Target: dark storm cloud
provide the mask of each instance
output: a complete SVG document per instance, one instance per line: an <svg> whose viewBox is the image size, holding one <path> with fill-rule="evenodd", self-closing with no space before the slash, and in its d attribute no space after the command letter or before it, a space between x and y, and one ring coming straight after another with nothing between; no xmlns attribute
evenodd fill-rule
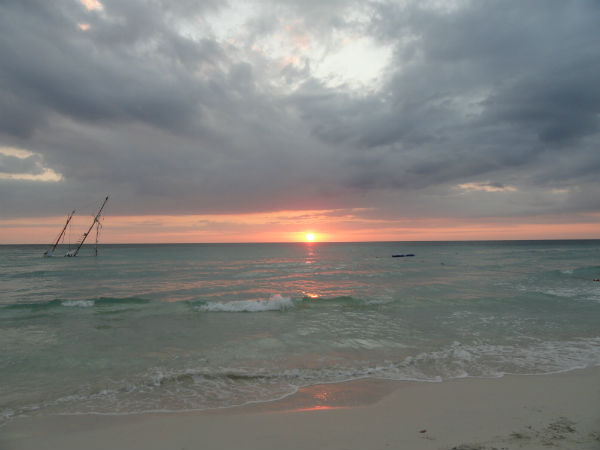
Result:
<svg viewBox="0 0 600 450"><path fill-rule="evenodd" d="M599 153L581 142L582 138L591 137L597 146L600 105L600 34L597 30L600 9L595 2L474 2L463 8L449 12L415 6L400 6L390 3L379 5L372 32L382 40L395 45L395 71L380 95L357 101L341 97L331 100L331 94L299 96L299 101L316 134L330 141L344 140L354 149L352 158L355 175L349 178L350 185L368 187L379 186L418 187L471 179L508 169L512 174L538 169L541 163L549 173L558 174L552 162L556 162L563 152L597 165ZM526 184L531 181L525 177L520 182Z"/></svg>
<svg viewBox="0 0 600 450"><path fill-rule="evenodd" d="M596 59L590 61L586 59L571 61L567 64L562 63L540 79L540 75L519 81L496 93L488 102L489 121L509 122L535 132L542 143L559 145L576 141L584 136L597 134L599 130L598 110L600 112L600 84L595 81L600 71L600 61Z"/></svg>
<svg viewBox="0 0 600 450"><path fill-rule="evenodd" d="M166 29L156 10L149 10L140 2L110 2L103 12L82 13L83 6L73 1L51 2L20 2L5 2L1 17L2 91L9 93L3 106L4 121L0 124L1 130L9 134L28 135L43 124L41 111L49 114L58 113L78 121L105 122L141 121L170 130L180 131L190 127L198 112L198 98L206 94L205 87L193 82L188 72L179 68L177 62L184 58L191 64L211 60L219 50L202 43L192 49ZM87 34L78 28L78 21L85 22L99 23ZM20 127L10 121L13 107L23 120ZM157 46L151 50L136 47Z"/></svg>
<svg viewBox="0 0 600 450"><path fill-rule="evenodd" d="M598 210L600 82L600 7L593 1L461 1L456 8L441 10L421 2L402 4L391 2L259 2L252 7L259 12L244 24L243 39L223 40L212 18L220 12L234 17L240 5L220 2L105 0L101 10L88 10L76 0L0 2L0 145L31 150L36 155L24 161L3 155L0 171L8 173L40 171L47 166L65 177L59 184L2 179L0 206L6 215L37 214L54 210L53 196L74 203L110 189L115 199L113 213L163 213L229 212L299 208L370 207L384 208L398 199L418 214L520 214L529 211L555 213L566 207L566 196L538 195L541 188L569 190L579 211ZM317 62L300 55L297 64L280 65L256 49L276 32L282 21L300 37L308 36L332 50L332 34L350 30L389 47L393 55L378 86L360 89L347 85L332 87L316 73ZM503 193L485 192L467 197L453 186L472 182L493 187L516 186L509 203Z"/></svg>

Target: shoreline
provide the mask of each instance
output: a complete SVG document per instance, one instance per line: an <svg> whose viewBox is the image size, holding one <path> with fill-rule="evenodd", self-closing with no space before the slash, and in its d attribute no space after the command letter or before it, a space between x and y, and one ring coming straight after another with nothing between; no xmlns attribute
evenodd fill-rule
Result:
<svg viewBox="0 0 600 450"><path fill-rule="evenodd" d="M544 448L594 450L600 449L600 366L564 372L540 375L508 375L498 378L464 378L438 382L394 381L365 378L358 380L305 387L280 400L212 410L122 415L82 415L38 416L14 419L0 429L0 450L33 449L176 449L206 448L215 449L374 449L395 448L421 450L448 449L475 450Z"/></svg>

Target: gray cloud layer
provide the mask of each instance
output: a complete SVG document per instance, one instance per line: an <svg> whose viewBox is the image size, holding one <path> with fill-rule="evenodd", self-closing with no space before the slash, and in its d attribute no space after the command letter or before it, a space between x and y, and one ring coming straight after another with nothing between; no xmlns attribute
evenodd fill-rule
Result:
<svg viewBox="0 0 600 450"><path fill-rule="evenodd" d="M257 3L264 11L244 24L245 42L220 40L209 18L223 8L236 7L219 2L103 0L103 10L88 10L77 1L4 0L0 2L0 146L26 149L36 154L26 159L1 156L0 173L40 173L42 165L64 175L60 183L0 179L2 216L54 214L110 191L114 198L111 213L194 213L262 211L279 209L373 207L384 217L405 214L466 217L597 212L600 208L600 31L600 7L596 1L472 1L445 11L418 3L315 2ZM282 14L298 29L327 43L335 31L353 30L393 49L380 86L358 89L349 85L333 87L315 73L309 62L279 67L252 46L273 33ZM515 191L462 192L454 186L471 182L516 187ZM358 10L366 20L352 20L351 10ZM81 22L91 25L85 32L79 28ZM195 34L184 28L192 22Z"/></svg>

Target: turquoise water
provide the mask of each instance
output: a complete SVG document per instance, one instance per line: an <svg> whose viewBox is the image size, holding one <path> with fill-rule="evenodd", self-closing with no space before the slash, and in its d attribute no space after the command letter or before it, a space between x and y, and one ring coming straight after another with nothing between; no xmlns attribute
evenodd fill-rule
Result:
<svg viewBox="0 0 600 450"><path fill-rule="evenodd" d="M217 408L280 398L306 385L369 377L399 380L441 381L459 377L497 377L506 374L540 374L600 365L600 283L592 280L600 278L600 240L590 241L549 241L424 243L135 245L102 245L96 258L89 247L76 258L42 258L43 246L0 246L0 421L26 415L96 412L109 414ZM414 257L392 258L394 254L410 254Z"/></svg>

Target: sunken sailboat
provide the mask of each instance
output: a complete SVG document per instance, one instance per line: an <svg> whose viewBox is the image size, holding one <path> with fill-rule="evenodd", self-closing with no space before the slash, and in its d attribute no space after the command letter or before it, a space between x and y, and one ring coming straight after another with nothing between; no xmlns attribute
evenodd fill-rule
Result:
<svg viewBox="0 0 600 450"><path fill-rule="evenodd" d="M74 248L71 249L63 256L68 257L72 257L77 256L80 250L94 227L96 227L96 240L95 253L97 256L97 247L100 230L102 225L101 222L102 212L109 198L108 195L104 200L101 206L94 217L92 223L87 230L79 239L76 243ZM68 216L64 225L51 247L43 253L45 257L51 257L60 243L64 241L66 232L75 214L75 209Z"/></svg>

